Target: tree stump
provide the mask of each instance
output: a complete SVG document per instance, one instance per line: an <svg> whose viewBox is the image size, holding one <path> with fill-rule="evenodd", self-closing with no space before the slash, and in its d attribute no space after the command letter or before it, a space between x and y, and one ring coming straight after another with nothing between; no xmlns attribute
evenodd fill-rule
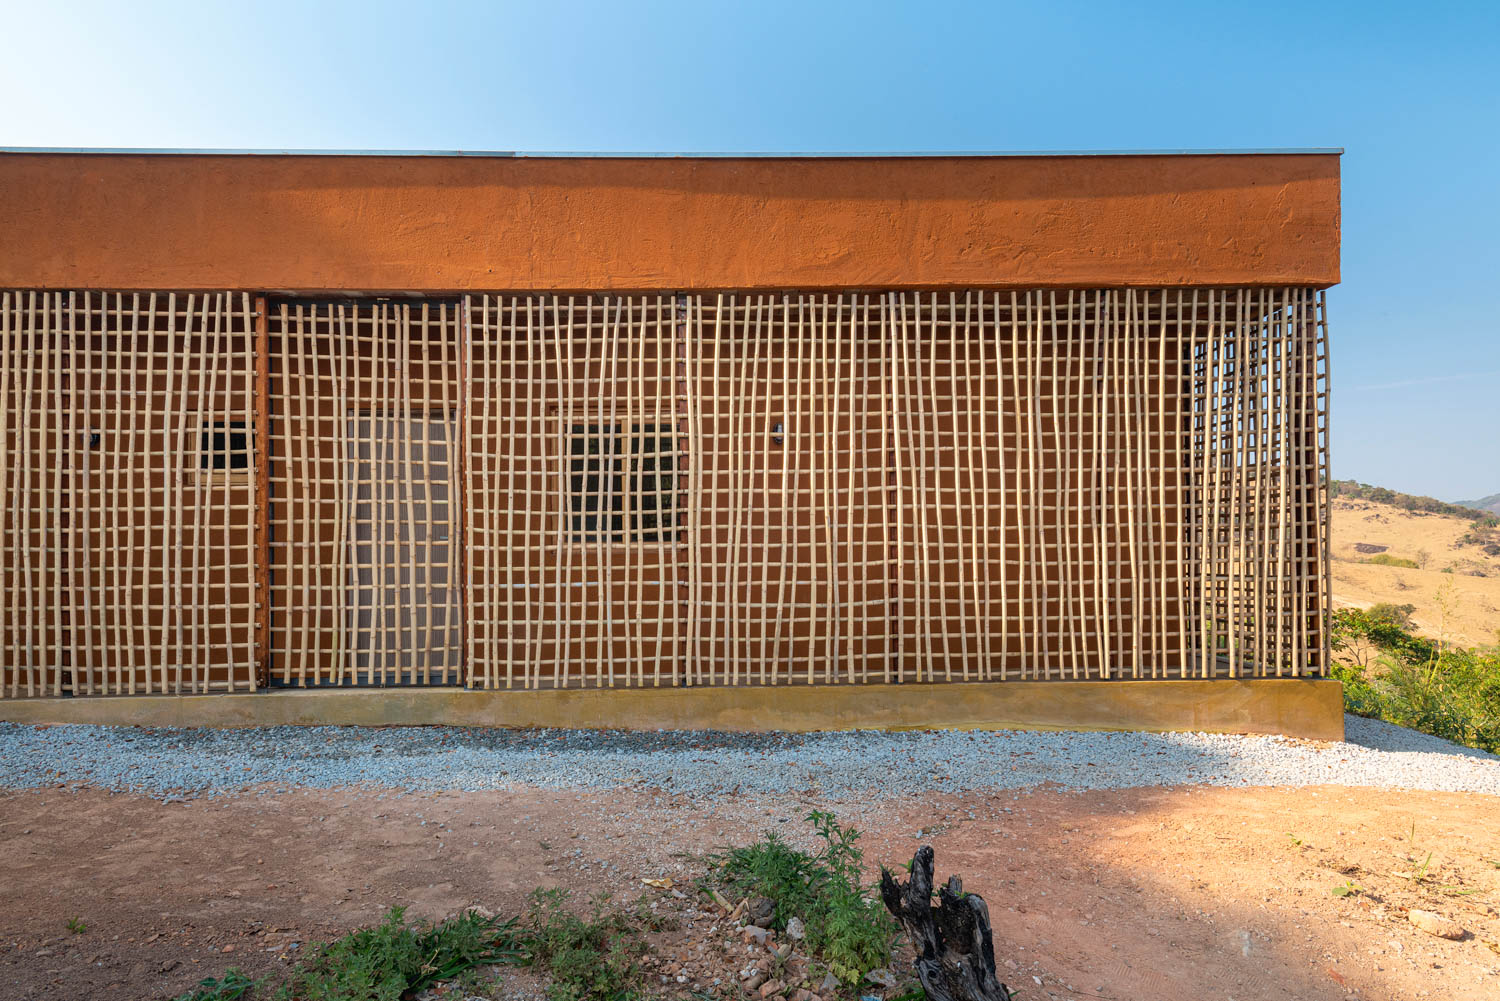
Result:
<svg viewBox="0 0 1500 1001"><path fill-rule="evenodd" d="M901 884L882 866L881 893L885 906L905 928L917 952L916 971L930 1001L1012 1001L1011 991L997 979L988 907L980 896L964 893L959 876L952 876L940 890L936 907L931 902L934 873L934 851L929 845L920 847L912 860L910 881Z"/></svg>

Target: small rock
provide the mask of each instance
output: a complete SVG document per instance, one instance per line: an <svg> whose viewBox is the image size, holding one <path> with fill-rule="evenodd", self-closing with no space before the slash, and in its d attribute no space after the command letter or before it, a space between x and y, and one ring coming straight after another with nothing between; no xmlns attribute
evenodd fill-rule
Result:
<svg viewBox="0 0 1500 1001"><path fill-rule="evenodd" d="M803 921L797 917L793 917L787 922L786 929L786 935L794 941L799 941L803 939L806 933Z"/></svg>
<svg viewBox="0 0 1500 1001"><path fill-rule="evenodd" d="M819 994L825 994L831 991L836 990L840 983L837 977L830 972L825 975L818 988Z"/></svg>
<svg viewBox="0 0 1500 1001"><path fill-rule="evenodd" d="M760 972L756 972L746 980L744 986L747 991L754 991L762 985L766 979L766 974Z"/></svg>
<svg viewBox="0 0 1500 1001"><path fill-rule="evenodd" d="M744 941L763 945L767 942L769 935L768 930L754 925L744 927L741 933Z"/></svg>
<svg viewBox="0 0 1500 1001"><path fill-rule="evenodd" d="M811 1001L813 996L812 992L806 989L797 989L791 996L790 1001Z"/></svg>
<svg viewBox="0 0 1500 1001"><path fill-rule="evenodd" d="M760 998L767 999L778 996L786 990L785 986L780 980L771 980L762 984L759 989Z"/></svg>
<svg viewBox="0 0 1500 1001"><path fill-rule="evenodd" d="M226 954L234 952L236 948L234 944L226 945L219 951Z"/></svg>
<svg viewBox="0 0 1500 1001"><path fill-rule="evenodd" d="M761 928L769 928L774 918L775 910L775 901L763 897L754 900L747 910L748 923Z"/></svg>
<svg viewBox="0 0 1500 1001"><path fill-rule="evenodd" d="M1466 933L1464 928L1452 920L1432 912L1416 909L1411 909L1408 915L1409 922L1419 929L1437 937L1453 940L1461 939Z"/></svg>
<svg viewBox="0 0 1500 1001"><path fill-rule="evenodd" d="M865 979L872 983L882 987L891 988L895 986L896 979L893 973L887 969L883 968L878 968L865 973Z"/></svg>

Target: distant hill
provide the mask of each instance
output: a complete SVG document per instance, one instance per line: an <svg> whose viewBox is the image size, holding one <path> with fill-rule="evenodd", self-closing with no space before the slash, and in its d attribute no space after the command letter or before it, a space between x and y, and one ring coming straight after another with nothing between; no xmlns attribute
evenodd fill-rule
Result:
<svg viewBox="0 0 1500 1001"><path fill-rule="evenodd" d="M1473 508L1494 514L1500 514L1500 492L1476 500L1458 502L1461 506Z"/></svg>
<svg viewBox="0 0 1500 1001"><path fill-rule="evenodd" d="M1470 519L1482 519L1500 512L1500 493L1478 502L1447 503L1428 496L1412 495L1351 480L1331 480L1329 485L1332 496L1390 505L1405 510ZM1486 502L1498 505L1493 509L1485 506Z"/></svg>

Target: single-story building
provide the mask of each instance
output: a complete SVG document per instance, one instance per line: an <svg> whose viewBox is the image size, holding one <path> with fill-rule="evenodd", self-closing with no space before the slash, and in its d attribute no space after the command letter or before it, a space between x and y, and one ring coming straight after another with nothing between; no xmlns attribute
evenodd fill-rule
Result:
<svg viewBox="0 0 1500 1001"><path fill-rule="evenodd" d="M1335 684L1328 681L1328 346L1324 291L1340 279L1338 150L1027 155L695 156L12 150L0 162L0 720L477 722L711 726L1106 725L1342 733Z"/></svg>

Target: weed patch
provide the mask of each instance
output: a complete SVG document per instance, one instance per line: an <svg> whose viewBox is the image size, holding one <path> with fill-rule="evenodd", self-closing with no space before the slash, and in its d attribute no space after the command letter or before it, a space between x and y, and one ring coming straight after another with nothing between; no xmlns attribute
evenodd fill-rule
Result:
<svg viewBox="0 0 1500 1001"><path fill-rule="evenodd" d="M196 989L178 996L174 1001L240 1001L245 998L257 987L257 983L234 966L227 970L222 978L209 977L200 981Z"/></svg>
<svg viewBox="0 0 1500 1001"><path fill-rule="evenodd" d="M514 920L504 922L471 911L435 924L407 925L402 907L393 908L380 925L357 931L325 945L295 971L274 997L299 1001L401 1001L403 995L455 977L478 966L520 962L525 954Z"/></svg>
<svg viewBox="0 0 1500 1001"><path fill-rule="evenodd" d="M552 982L547 994L552 1001L630 1001L638 997L643 980L640 962L648 947L637 927L645 918L608 907L608 900L595 900L590 917L580 917L567 909L568 892L560 889L534 890L526 920L527 954L526 963L551 975Z"/></svg>
<svg viewBox="0 0 1500 1001"><path fill-rule="evenodd" d="M822 961L840 980L857 983L869 971L888 964L898 928L875 893L861 882L863 853L857 845L859 831L841 826L830 812L814 811L806 818L814 827L823 845L812 854L792 847L772 832L749 846L730 849L709 857L711 876L728 897L766 897L776 904L771 926L782 932L794 916L804 923L807 951Z"/></svg>

